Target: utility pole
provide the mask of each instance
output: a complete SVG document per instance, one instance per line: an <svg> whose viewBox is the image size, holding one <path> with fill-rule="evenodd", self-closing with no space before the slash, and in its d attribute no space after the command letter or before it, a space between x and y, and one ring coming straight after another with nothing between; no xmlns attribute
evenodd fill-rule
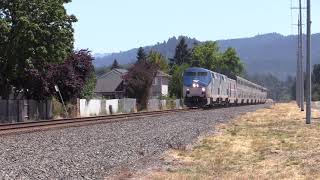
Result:
<svg viewBox="0 0 320 180"><path fill-rule="evenodd" d="M306 90L306 124L311 124L311 22L311 3L310 1L312 0L307 0L307 39L306 58L306 83L307 81Z"/></svg>
<svg viewBox="0 0 320 180"><path fill-rule="evenodd" d="M296 90L295 88L296 94L296 102L298 107L301 108L302 108L302 103L300 102L304 100L301 97L301 85L302 87L301 79L300 75L302 70L301 61L301 57L300 52L301 54L300 48L302 47L300 44L300 24L300 14L298 14L298 17L297 24L292 24L293 26L297 25L298 29L297 27L297 49L296 54L297 52L296 69L296 76L295 80L296 84ZM301 6L294 7L293 4L293 0L291 0L291 18L293 18L292 15L292 11L294 10L298 10L298 12L300 12Z"/></svg>
<svg viewBox="0 0 320 180"><path fill-rule="evenodd" d="M299 76L300 84L300 91L299 89L300 95L300 105L301 111L304 111L304 76L303 59L303 38L302 25L303 27L302 20L302 5L301 1L303 0L299 0L299 20L298 24L299 28L299 36L298 34L299 40L299 62L300 72Z"/></svg>
<svg viewBox="0 0 320 180"><path fill-rule="evenodd" d="M300 93L301 95L300 90L300 55L299 46L300 48L299 42L300 44L299 39L299 37L298 38L298 42L297 40L298 44L297 49L297 54L296 69L296 102L299 108L301 107L300 104L301 100L300 102ZM298 36L299 36L299 32L298 31ZM298 29L299 31L299 26Z"/></svg>

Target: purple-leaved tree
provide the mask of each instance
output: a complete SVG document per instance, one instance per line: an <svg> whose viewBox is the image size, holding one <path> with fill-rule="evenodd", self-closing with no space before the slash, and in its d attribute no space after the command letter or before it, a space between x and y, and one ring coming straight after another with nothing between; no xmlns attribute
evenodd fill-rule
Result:
<svg viewBox="0 0 320 180"><path fill-rule="evenodd" d="M135 98L137 99L138 107L139 110L145 109L147 108L147 104L150 94L150 89L152 85L153 80L159 68L159 66L153 62L147 60L143 60L138 62L131 68L130 68L128 73L124 78L126 86L126 92L128 97Z"/></svg>
<svg viewBox="0 0 320 180"><path fill-rule="evenodd" d="M92 65L93 58L88 50L80 50L72 53L63 63L59 64L52 64L46 65L44 72L41 72L36 69L31 68L25 70L26 78L28 82L25 84L28 84L27 89L25 93L28 97L33 99L40 100L47 99L57 95L54 88L54 85L58 85L62 95L63 99L68 102L76 98L80 97L80 94L84 88L91 75L94 70L93 63Z"/></svg>

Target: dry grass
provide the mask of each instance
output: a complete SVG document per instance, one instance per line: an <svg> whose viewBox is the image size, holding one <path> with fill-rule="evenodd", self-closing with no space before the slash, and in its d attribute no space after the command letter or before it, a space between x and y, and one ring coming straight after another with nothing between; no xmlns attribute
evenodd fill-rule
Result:
<svg viewBox="0 0 320 180"><path fill-rule="evenodd" d="M168 179L192 179L196 180L209 179L320 179L320 127L318 122L315 122L311 125L305 125L304 117L305 113L299 111L294 103L289 104L278 104L267 109L263 109L256 112L246 114L236 119L233 123L220 125L218 134L204 139L191 151L171 151L166 159L172 162L180 162L167 169L155 172L144 178L157 180ZM320 116L318 112L313 112L315 118Z"/></svg>

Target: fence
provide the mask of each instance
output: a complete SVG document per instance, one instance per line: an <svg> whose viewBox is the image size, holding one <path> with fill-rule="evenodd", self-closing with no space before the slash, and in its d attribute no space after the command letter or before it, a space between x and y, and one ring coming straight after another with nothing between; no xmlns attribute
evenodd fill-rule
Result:
<svg viewBox="0 0 320 180"><path fill-rule="evenodd" d="M79 113L80 117L100 116L113 114L124 113L128 113L137 112L137 108L136 101L135 99L130 99L124 98L126 99L101 100L103 99L91 99L93 100L80 99L79 104L80 107L78 108L80 112ZM151 99L148 101L148 105L147 110L150 111L154 111L172 109L181 109L183 106L183 102L180 100L167 100Z"/></svg>
<svg viewBox="0 0 320 180"><path fill-rule="evenodd" d="M80 116L82 117L97 116L114 114L121 113L130 113L135 112L137 111L136 104L136 100L134 99L129 99L125 98L127 99L114 99L110 100L92 99L93 100L80 99Z"/></svg>
<svg viewBox="0 0 320 180"><path fill-rule="evenodd" d="M22 122L27 121L38 120L51 119L53 118L52 111L52 101L48 100L46 101L24 100L0 100L0 122L3 123Z"/></svg>
<svg viewBox="0 0 320 180"><path fill-rule="evenodd" d="M147 110L150 111L166 110L171 109L179 109L183 108L183 104L182 100L179 99L175 100L163 100L155 99L151 99L148 101Z"/></svg>
<svg viewBox="0 0 320 180"><path fill-rule="evenodd" d="M51 100L44 101L26 100L0 100L0 123L11 123L16 122L35 121L40 120L53 119L53 104ZM121 99L105 100L97 99L89 100L81 99L78 106L77 110L80 117L84 117L104 115L114 114L121 113L128 113L137 112L136 99L129 99ZM183 107L183 102L180 100L167 100L151 99L148 103L148 111L153 111L171 109L179 109Z"/></svg>

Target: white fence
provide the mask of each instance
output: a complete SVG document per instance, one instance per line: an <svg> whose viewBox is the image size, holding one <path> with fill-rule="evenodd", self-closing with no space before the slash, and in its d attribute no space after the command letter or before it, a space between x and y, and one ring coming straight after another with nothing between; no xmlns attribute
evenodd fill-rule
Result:
<svg viewBox="0 0 320 180"><path fill-rule="evenodd" d="M175 109L179 109L183 108L183 103L180 99L174 100L164 100L154 99L150 99L148 102L148 108L147 106L148 111L153 111L164 110Z"/></svg>
<svg viewBox="0 0 320 180"><path fill-rule="evenodd" d="M80 116L83 117L98 116L114 114L136 112L136 100L134 99L112 99L112 100L94 99L88 100L84 99L80 99Z"/></svg>
<svg viewBox="0 0 320 180"><path fill-rule="evenodd" d="M92 100L80 99L80 117L100 116L113 114L130 113L137 112L136 104L136 100L134 99L129 99L125 98L127 99L115 99L111 100L93 99ZM179 109L183 108L183 102L180 100L167 100L151 99L148 101L148 105L147 110L150 111L155 111L173 109Z"/></svg>

